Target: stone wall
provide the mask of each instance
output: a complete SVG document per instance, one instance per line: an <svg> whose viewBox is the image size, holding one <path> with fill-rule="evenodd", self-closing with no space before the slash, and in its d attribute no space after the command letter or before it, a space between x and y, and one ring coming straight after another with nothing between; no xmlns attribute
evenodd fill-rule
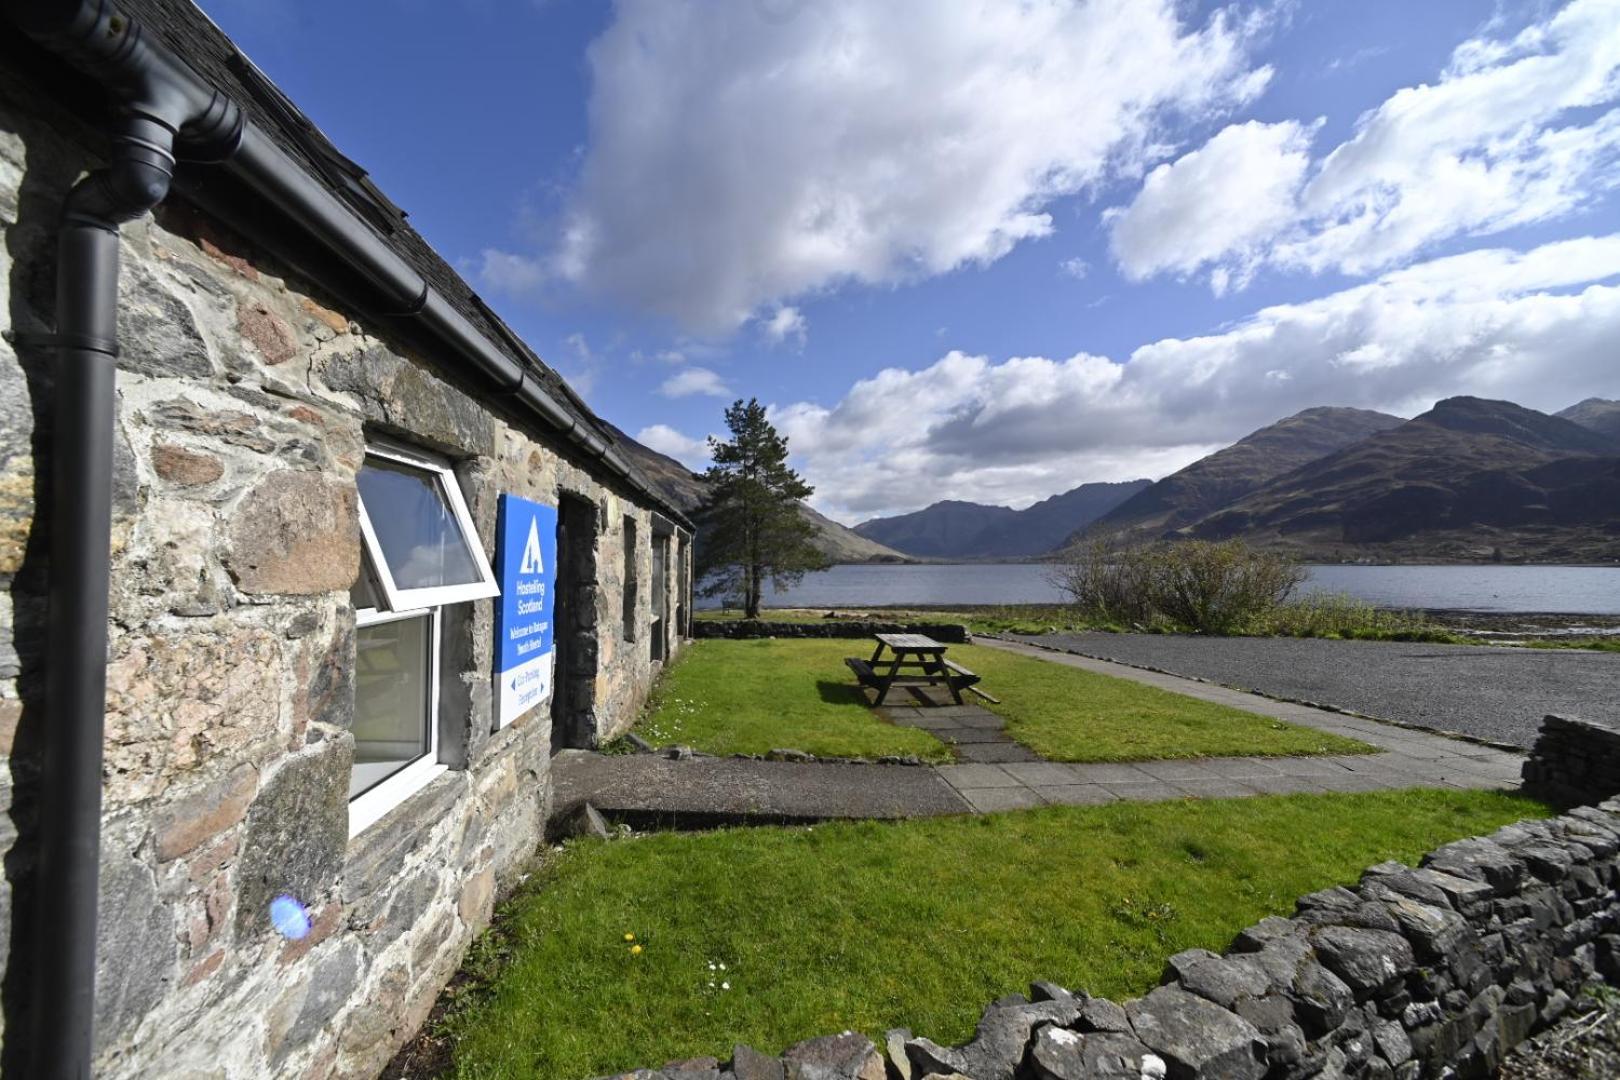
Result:
<svg viewBox="0 0 1620 1080"><path fill-rule="evenodd" d="M692 622L692 636L697 639L815 638L820 639L844 639L869 638L878 633L909 633L922 634L944 643L967 643L972 640L967 628L959 624L931 623L901 623L828 619L817 622L792 622L757 620L711 620L697 619Z"/></svg>
<svg viewBox="0 0 1620 1080"><path fill-rule="evenodd" d="M969 1077L979 1080L1113 1080L1164 1077L1174 1080L1277 1080L1361 1077L1371 1080L1491 1076L1507 1049L1563 1016L1583 986L1597 977L1620 981L1620 800L1550 819L1516 823L1491 834L1445 845L1426 855L1416 869L1391 861L1368 868L1355 888L1336 887L1300 898L1292 918L1270 917L1241 932L1224 955L1193 949L1170 957L1160 988L1123 1005L1042 982L987 1007L970 1044L948 1048L905 1031L890 1032L885 1049L891 1075ZM758 1080L797 1076L877 1080L885 1076L883 1056L865 1037L846 1033L798 1044L778 1060L739 1046L730 1063L702 1060L631 1075L639 1080Z"/></svg>
<svg viewBox="0 0 1620 1080"><path fill-rule="evenodd" d="M493 549L497 494L505 490L549 503L568 493L599 508L582 629L597 663L588 674L595 738L609 738L631 725L656 669L646 647L646 602L638 641L623 641L619 601L623 517L633 515L651 536L650 508L575 462L545 433L499 414L220 225L175 202L123 230L115 510L108 683L96 1075L107 1077L371 1076L420 1022L540 836L549 795L550 716L541 708L497 732L491 716L492 602L446 608L441 671L441 758L450 769L352 841L348 836L355 617L348 595L360 567L355 479L368 437L387 433L452 460L486 551ZM32 810L40 732L49 441L39 425L49 414L49 355L8 333L0 343L0 802L6 885L0 892L0 946L7 1027L26 1021L27 947L32 908ZM0 66L0 330L40 334L50 326L56 218L65 193L92 161L76 123ZM313 922L307 937L290 941L271 927L267 907L281 893L303 901Z"/></svg>
<svg viewBox="0 0 1620 1080"><path fill-rule="evenodd" d="M1596 802L1620 793L1620 730L1610 725L1580 719L1547 715L1536 742L1523 767L1524 788L1543 798L1565 805Z"/></svg>

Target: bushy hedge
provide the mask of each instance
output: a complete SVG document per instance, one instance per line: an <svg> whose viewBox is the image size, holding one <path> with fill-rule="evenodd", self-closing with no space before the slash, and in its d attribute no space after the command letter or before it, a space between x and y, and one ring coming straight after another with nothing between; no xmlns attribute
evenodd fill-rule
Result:
<svg viewBox="0 0 1620 1080"><path fill-rule="evenodd" d="M1180 630L1223 635L1245 632L1286 603L1306 577L1305 568L1285 556L1253 549L1240 541L1191 541L1122 547L1101 538L1070 550L1052 569L1054 584L1068 594L1083 616L1099 622L1161 630Z"/></svg>

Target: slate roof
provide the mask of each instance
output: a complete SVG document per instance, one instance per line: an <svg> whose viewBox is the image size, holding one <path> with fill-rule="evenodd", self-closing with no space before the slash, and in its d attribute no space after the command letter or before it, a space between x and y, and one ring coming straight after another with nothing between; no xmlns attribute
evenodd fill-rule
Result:
<svg viewBox="0 0 1620 1080"><path fill-rule="evenodd" d="M249 121L343 201L483 335L514 360L528 369L567 413L614 445L625 446L624 436L599 418L558 374L545 364L411 225L404 211L389 199L358 164L347 158L279 88L267 78L220 28L189 0L121 0L120 6L169 49L190 63L199 75L238 104ZM656 485L629 462L637 486L664 509L683 517Z"/></svg>

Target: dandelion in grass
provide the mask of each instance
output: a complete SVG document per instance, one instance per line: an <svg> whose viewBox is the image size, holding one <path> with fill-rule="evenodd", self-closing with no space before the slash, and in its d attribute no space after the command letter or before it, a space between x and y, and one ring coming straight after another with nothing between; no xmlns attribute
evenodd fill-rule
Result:
<svg viewBox="0 0 1620 1080"><path fill-rule="evenodd" d="M623 937L626 942L633 942L635 939L635 934L632 932L626 932Z"/></svg>
<svg viewBox="0 0 1620 1080"><path fill-rule="evenodd" d="M643 947L639 944L634 944L629 951L632 955L640 955L643 951Z"/></svg>

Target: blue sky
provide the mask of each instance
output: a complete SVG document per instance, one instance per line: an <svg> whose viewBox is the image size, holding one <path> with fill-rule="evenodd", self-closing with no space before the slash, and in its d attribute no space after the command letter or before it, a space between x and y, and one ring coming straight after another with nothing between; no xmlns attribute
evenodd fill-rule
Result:
<svg viewBox="0 0 1620 1080"><path fill-rule="evenodd" d="M1586 396L1620 396L1620 194L1620 1L1491 5L1453 0L1191 5L1149 0L985 4L844 0L513 0L324 4L301 0L202 0L205 9L344 151L367 167L418 228L609 421L692 464L733 396L770 403L824 509L845 521L917 508L945 496L1021 505L1087 481L1161 475L1266 423L1313 404L1354 405L1412 415L1448 394L1473 393L1555 410Z"/></svg>

